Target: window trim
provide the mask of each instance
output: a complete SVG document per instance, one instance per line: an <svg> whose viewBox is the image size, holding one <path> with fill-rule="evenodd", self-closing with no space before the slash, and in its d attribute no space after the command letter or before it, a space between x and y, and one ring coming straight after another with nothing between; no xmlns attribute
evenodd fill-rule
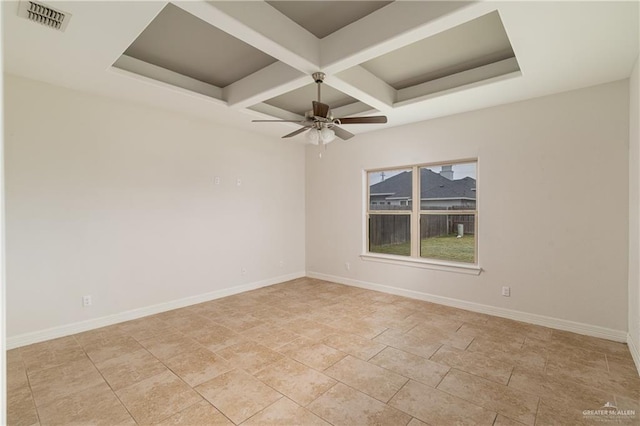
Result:
<svg viewBox="0 0 640 426"><path fill-rule="evenodd" d="M449 210L423 210L421 203L407 203L408 210L370 210L370 196L369 173L396 170L410 170L412 174L412 200L421 200L420 193L420 169L431 167L469 163L476 163L476 194L480 193L478 184L479 158L467 158L457 160L399 166L367 169L363 169L363 182L365 186L363 205L363 243L362 252L360 256L362 260L429 269L479 275L482 270L480 263L479 237L478 232L479 219L478 196L476 196L476 209L455 210L454 212ZM474 215L474 263L459 262L420 257L420 219L423 214L438 215ZM410 215L411 245L410 256L403 256L369 252L369 219L371 214L378 215Z"/></svg>

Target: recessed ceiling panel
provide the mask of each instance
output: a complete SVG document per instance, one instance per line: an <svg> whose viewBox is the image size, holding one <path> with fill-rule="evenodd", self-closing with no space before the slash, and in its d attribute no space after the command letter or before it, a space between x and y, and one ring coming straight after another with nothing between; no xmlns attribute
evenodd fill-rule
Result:
<svg viewBox="0 0 640 426"><path fill-rule="evenodd" d="M391 1L268 1L266 2L305 29L321 39L350 24L393 2Z"/></svg>
<svg viewBox="0 0 640 426"><path fill-rule="evenodd" d="M451 29L376 58L362 64L363 67L398 90L506 59L514 57L514 53L498 13L493 12Z"/></svg>
<svg viewBox="0 0 640 426"><path fill-rule="evenodd" d="M312 101L317 100L317 85L313 83L308 85L265 101L266 104L297 114L304 116L305 112L312 110ZM358 102L358 100L343 93L323 83L321 93L321 101L329 105L332 109Z"/></svg>
<svg viewBox="0 0 640 426"><path fill-rule="evenodd" d="M176 6L169 3L145 29L123 54L218 87L224 87L253 73L277 61L276 60L242 41L235 38Z"/></svg>

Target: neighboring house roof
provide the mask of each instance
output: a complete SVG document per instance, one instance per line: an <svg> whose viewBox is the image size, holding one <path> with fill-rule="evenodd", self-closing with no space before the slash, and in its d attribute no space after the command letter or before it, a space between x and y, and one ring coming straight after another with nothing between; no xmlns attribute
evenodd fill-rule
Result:
<svg viewBox="0 0 640 426"><path fill-rule="evenodd" d="M462 179L450 180L439 174L427 169L421 169L421 199L465 198L472 199L476 199L476 180L470 177L466 177ZM389 178L370 187L370 195L385 195L394 198L411 198L411 172L405 171Z"/></svg>

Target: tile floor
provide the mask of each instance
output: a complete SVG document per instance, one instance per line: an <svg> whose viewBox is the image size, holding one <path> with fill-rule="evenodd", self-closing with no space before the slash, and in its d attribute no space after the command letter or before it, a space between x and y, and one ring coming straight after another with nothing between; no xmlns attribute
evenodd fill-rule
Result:
<svg viewBox="0 0 640 426"><path fill-rule="evenodd" d="M8 351L8 420L10 425L88 424L285 425L448 425L457 424L502 425L601 424L605 422L640 424L640 380L626 345L391 295L305 278L241 294L67 337ZM584 410L598 410L609 402L621 410L635 410L636 415L584 415Z"/></svg>

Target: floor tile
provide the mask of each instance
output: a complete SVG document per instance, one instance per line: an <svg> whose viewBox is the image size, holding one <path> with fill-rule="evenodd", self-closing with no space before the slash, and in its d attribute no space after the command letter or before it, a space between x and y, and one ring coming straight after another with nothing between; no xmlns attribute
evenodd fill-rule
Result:
<svg viewBox="0 0 640 426"><path fill-rule="evenodd" d="M124 333L138 340L146 339L161 334L166 334L172 329L170 325L157 318L151 317L145 317L121 323L116 326Z"/></svg>
<svg viewBox="0 0 640 426"><path fill-rule="evenodd" d="M322 342L328 346L332 347L346 353L366 361L374 356L384 349L386 345L352 334L342 333L336 333L325 338Z"/></svg>
<svg viewBox="0 0 640 426"><path fill-rule="evenodd" d="M321 371L329 367L347 355L347 354L338 350L318 342L313 341L309 339L301 338L279 348L280 352L314 369Z"/></svg>
<svg viewBox="0 0 640 426"><path fill-rule="evenodd" d="M293 402L287 398L282 398L258 413L246 421L241 424L244 426L253 426L274 425L289 426L293 425L316 426L331 426L326 422L311 412Z"/></svg>
<svg viewBox="0 0 640 426"><path fill-rule="evenodd" d="M407 378L375 365L349 355L324 371L325 374L366 394L386 403L408 380Z"/></svg>
<svg viewBox="0 0 640 426"><path fill-rule="evenodd" d="M302 336L313 339L321 340L339 331L332 327L314 321L302 319L290 322L283 325L283 327L288 329Z"/></svg>
<svg viewBox="0 0 640 426"><path fill-rule="evenodd" d="M423 358L391 347L388 347L371 359L369 362L401 375L432 387L436 387L449 370L450 367Z"/></svg>
<svg viewBox="0 0 640 426"><path fill-rule="evenodd" d="M247 339L240 334L235 332L228 328L217 324L213 324L207 328L191 330L185 334L201 345L214 352L235 344L247 341Z"/></svg>
<svg viewBox="0 0 640 426"><path fill-rule="evenodd" d="M179 333L170 334L157 336L149 339L141 340L140 344L142 345L157 358L163 361L182 353L195 350L201 347L196 341Z"/></svg>
<svg viewBox="0 0 640 426"><path fill-rule="evenodd" d="M65 364L74 361L86 359L85 353L73 337L70 336L39 343L20 348L20 354L26 370L30 372L40 370Z"/></svg>
<svg viewBox="0 0 640 426"><path fill-rule="evenodd" d="M390 401L389 405L413 416L428 424L439 425L447 425L451 424L462 425L492 425L497 414L444 392L410 380Z"/></svg>
<svg viewBox="0 0 640 426"><path fill-rule="evenodd" d="M198 348L192 351L182 353L166 360L165 365L192 387L200 384L232 369L233 367L221 357L204 348Z"/></svg>
<svg viewBox="0 0 640 426"><path fill-rule="evenodd" d="M130 353L140 350L142 347L133 337L127 336L114 336L91 342L83 346L88 356L94 363L98 363Z"/></svg>
<svg viewBox="0 0 640 426"><path fill-rule="evenodd" d="M535 396L513 388L457 370L452 369L437 387L437 389L471 402L479 406L498 413L525 424L534 425L539 398Z"/></svg>
<svg viewBox="0 0 640 426"><path fill-rule="evenodd" d="M64 397L38 408L41 424L48 425L87 424L98 425L113 425L125 422L132 418L106 383L103 382L73 394Z"/></svg>
<svg viewBox="0 0 640 426"><path fill-rule="evenodd" d="M463 351L450 347L442 346L429 360L455 368L506 385L510 377L515 363L507 363L493 359L478 353Z"/></svg>
<svg viewBox="0 0 640 426"><path fill-rule="evenodd" d="M273 403L282 397L282 395L250 375L240 370L232 370L202 384L195 388L199 393L237 425Z"/></svg>
<svg viewBox="0 0 640 426"><path fill-rule="evenodd" d="M405 425L411 420L411 416L341 383L338 383L328 391L310 404L307 408L320 417L335 426L370 425Z"/></svg>
<svg viewBox="0 0 640 426"><path fill-rule="evenodd" d="M240 368L252 374L259 371L282 358L281 354L257 343L253 342L243 342L228 347L216 352L220 356L229 362L231 366Z"/></svg>
<svg viewBox="0 0 640 426"><path fill-rule="evenodd" d="M439 343L435 343L432 341L425 341L415 336L409 336L396 330L388 330L373 339L373 341L380 343L420 356L427 358L431 357L442 345Z"/></svg>
<svg viewBox="0 0 640 426"><path fill-rule="evenodd" d="M261 324L261 325L251 328L241 333L244 338L248 339L274 350L300 337L298 334L290 330L271 324Z"/></svg>
<svg viewBox="0 0 640 426"><path fill-rule="evenodd" d="M494 423L493 426L523 426L523 424L500 414L498 414Z"/></svg>
<svg viewBox="0 0 640 426"><path fill-rule="evenodd" d="M107 360L95 365L113 390L118 390L160 373L167 371L167 368L147 351L141 348L140 350L113 358Z"/></svg>
<svg viewBox="0 0 640 426"><path fill-rule="evenodd" d="M335 380L325 375L298 362L288 358L284 358L277 362L268 366L264 369L258 372L255 377L273 388L302 406L306 405L336 384Z"/></svg>
<svg viewBox="0 0 640 426"><path fill-rule="evenodd" d="M237 313L232 314L218 317L215 319L215 323L226 327L234 331L239 333L250 329L265 323L261 319L256 318L249 314L240 315Z"/></svg>
<svg viewBox="0 0 640 426"><path fill-rule="evenodd" d="M104 383L104 379L89 360L85 359L68 363L64 365L28 373L31 388L36 406L40 407L55 400L73 393L79 392L98 384Z"/></svg>
<svg viewBox="0 0 640 426"><path fill-rule="evenodd" d="M579 408L571 406L567 406L562 403L545 399L543 395L539 405L536 420L536 425L563 426L567 425L576 426L590 426L608 423L594 421L594 419L586 418L582 411L589 409L597 409L600 407L592 408Z"/></svg>
<svg viewBox="0 0 640 426"><path fill-rule="evenodd" d="M233 426L233 423L207 401L201 401L189 407L158 423L157 426L167 426L174 425L195 426L205 425L218 426Z"/></svg>
<svg viewBox="0 0 640 426"><path fill-rule="evenodd" d="M22 426L30 426L38 423L38 416L31 392L28 386L22 386L13 388L7 391L7 421L9 425Z"/></svg>
<svg viewBox="0 0 640 426"><path fill-rule="evenodd" d="M200 401L201 397L197 393L170 371L167 371L115 392L138 423L155 423L181 411L186 408Z"/></svg>

